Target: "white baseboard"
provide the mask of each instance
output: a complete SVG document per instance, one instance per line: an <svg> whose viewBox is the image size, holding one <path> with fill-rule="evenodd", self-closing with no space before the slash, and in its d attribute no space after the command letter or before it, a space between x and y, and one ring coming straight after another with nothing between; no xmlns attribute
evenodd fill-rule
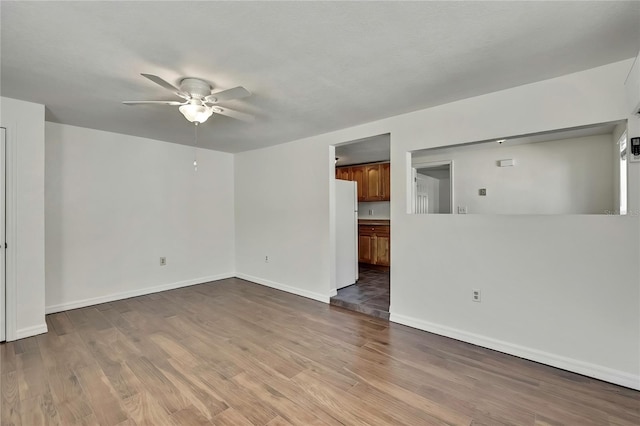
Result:
<svg viewBox="0 0 640 426"><path fill-rule="evenodd" d="M332 297L336 296L338 292L337 289L332 289L329 296Z"/></svg>
<svg viewBox="0 0 640 426"><path fill-rule="evenodd" d="M235 276L242 279L283 291L308 298L325 303L329 303L330 296L327 294L323 294L300 289L295 287L260 278L241 273L237 273Z"/></svg>
<svg viewBox="0 0 640 426"><path fill-rule="evenodd" d="M24 328L16 330L16 340L25 338L30 337L48 332L48 328L46 322L38 325Z"/></svg>
<svg viewBox="0 0 640 426"><path fill-rule="evenodd" d="M462 330L449 327L390 312L390 321L458 340L537 362L626 387L633 389L640 390L640 376L598 365L518 345Z"/></svg>
<svg viewBox="0 0 640 426"><path fill-rule="evenodd" d="M81 308L98 304L140 296L183 287L234 277L236 273L228 273L217 275L204 277L156 286L129 291L117 293L58 304L45 307L45 313L49 314L68 310Z"/></svg>

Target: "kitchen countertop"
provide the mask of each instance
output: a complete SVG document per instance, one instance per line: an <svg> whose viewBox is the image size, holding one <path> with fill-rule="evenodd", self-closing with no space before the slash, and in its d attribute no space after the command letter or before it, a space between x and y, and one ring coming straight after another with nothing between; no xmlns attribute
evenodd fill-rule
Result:
<svg viewBox="0 0 640 426"><path fill-rule="evenodd" d="M390 220L388 219L358 219L358 224L361 225L368 225L372 226L381 225L390 225Z"/></svg>

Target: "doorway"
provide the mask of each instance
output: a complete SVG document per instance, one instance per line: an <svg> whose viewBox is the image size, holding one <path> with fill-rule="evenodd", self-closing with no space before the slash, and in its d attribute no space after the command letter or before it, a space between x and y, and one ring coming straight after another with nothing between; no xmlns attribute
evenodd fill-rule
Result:
<svg viewBox="0 0 640 426"><path fill-rule="evenodd" d="M413 178L413 195L412 199L413 207L413 213L418 214L451 214L453 210L453 190L452 161L445 161L441 162L437 162L417 164L412 168Z"/></svg>
<svg viewBox="0 0 640 426"><path fill-rule="evenodd" d="M332 228L335 234L335 285L330 304L379 318L388 319L390 302L391 231L390 203L391 195L390 134L383 134L362 139L349 141L330 148L334 160L335 174L331 176L333 189L334 226ZM351 195L348 203L340 203L339 197L342 186ZM350 279L345 279L344 270L353 271L354 257L357 262L355 272ZM343 225L347 222L351 222L349 228Z"/></svg>
<svg viewBox="0 0 640 426"><path fill-rule="evenodd" d="M5 212L6 202L5 195L6 163L5 159L6 151L6 128L0 126L0 247L0 333L0 342L5 341L6 337L6 274L5 255L6 251L5 224Z"/></svg>

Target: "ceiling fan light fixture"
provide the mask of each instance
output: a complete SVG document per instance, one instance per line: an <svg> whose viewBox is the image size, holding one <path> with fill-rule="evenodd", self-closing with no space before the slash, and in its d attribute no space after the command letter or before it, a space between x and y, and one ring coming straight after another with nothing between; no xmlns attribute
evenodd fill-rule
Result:
<svg viewBox="0 0 640 426"><path fill-rule="evenodd" d="M193 122L204 123L213 113L213 108L202 105L192 104L187 104L179 107L179 110L184 116L188 121Z"/></svg>
<svg viewBox="0 0 640 426"><path fill-rule="evenodd" d="M251 95L250 91L241 86L219 91L214 94L211 93L212 87L207 81L196 78L185 78L181 80L179 88L159 77L151 74L141 74L146 78L158 85L169 90L179 97L183 98L185 102L172 100L162 101L124 101L123 103L128 105L149 104L179 106L179 110L189 122L196 123L204 123L214 113L226 116L235 119L250 122L254 121L254 117L250 114L245 113L228 108L218 106L217 103L222 102L245 98Z"/></svg>

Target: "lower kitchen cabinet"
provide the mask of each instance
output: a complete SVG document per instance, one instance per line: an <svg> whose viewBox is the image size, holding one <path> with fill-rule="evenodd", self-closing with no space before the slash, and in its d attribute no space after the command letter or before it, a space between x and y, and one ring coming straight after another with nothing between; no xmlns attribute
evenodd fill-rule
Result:
<svg viewBox="0 0 640 426"><path fill-rule="evenodd" d="M388 267L390 264L390 225L366 224L359 224L359 262L362 263Z"/></svg>
<svg viewBox="0 0 640 426"><path fill-rule="evenodd" d="M375 237L374 245L375 243L375 255L373 264L385 266L390 266L390 235L380 235Z"/></svg>
<svg viewBox="0 0 640 426"><path fill-rule="evenodd" d="M358 262L362 263L372 264L372 241L373 237L370 235L359 235L359 257Z"/></svg>

